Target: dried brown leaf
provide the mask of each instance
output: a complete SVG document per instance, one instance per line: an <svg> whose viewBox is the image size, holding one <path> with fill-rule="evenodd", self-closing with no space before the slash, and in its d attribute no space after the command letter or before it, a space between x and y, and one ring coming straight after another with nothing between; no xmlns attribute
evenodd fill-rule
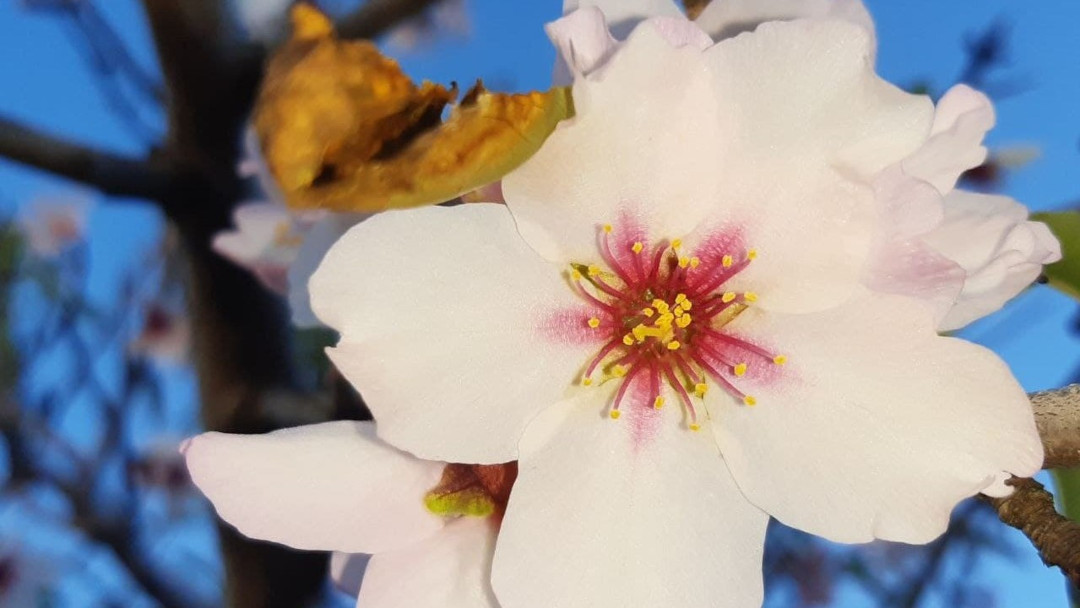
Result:
<svg viewBox="0 0 1080 608"><path fill-rule="evenodd" d="M497 180L532 155L557 124L571 113L569 92L564 89L524 94L491 93L478 83L454 106L457 90L426 82L415 86L392 59L382 56L370 42L337 40L328 19L309 5L299 4L293 9L293 38L271 59L256 108L255 124L267 162L291 207L368 212L443 202ZM451 106L447 119L442 119L446 106Z"/></svg>

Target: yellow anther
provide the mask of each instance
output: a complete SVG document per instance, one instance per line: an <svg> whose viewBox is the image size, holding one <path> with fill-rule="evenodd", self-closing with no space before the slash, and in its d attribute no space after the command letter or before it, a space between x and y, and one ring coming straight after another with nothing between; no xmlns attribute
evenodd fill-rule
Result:
<svg viewBox="0 0 1080 608"><path fill-rule="evenodd" d="M757 403L756 399L752 396L749 395L745 395L743 399L744 404L748 406L755 406Z"/></svg>
<svg viewBox="0 0 1080 608"><path fill-rule="evenodd" d="M660 409L664 406L665 402L665 399L661 396L657 396L654 401L653 405L655 409Z"/></svg>
<svg viewBox="0 0 1080 608"><path fill-rule="evenodd" d="M661 313L666 313L670 311L668 303L661 299L654 299L651 306Z"/></svg>
<svg viewBox="0 0 1080 608"><path fill-rule="evenodd" d="M612 225L610 224L604 224L602 228L605 233L611 233L613 229Z"/></svg>
<svg viewBox="0 0 1080 608"><path fill-rule="evenodd" d="M773 360L774 364L778 365L782 365L786 364L788 358L784 355L778 355L773 358Z"/></svg>
<svg viewBox="0 0 1080 608"><path fill-rule="evenodd" d="M724 303L729 303L734 300L738 296L733 292L725 292L720 299Z"/></svg>
<svg viewBox="0 0 1080 608"><path fill-rule="evenodd" d="M758 257L758 253L756 249L750 249L747 253L747 259L749 260L753 260L757 258Z"/></svg>
<svg viewBox="0 0 1080 608"><path fill-rule="evenodd" d="M675 299L675 303L677 304L681 304L687 300L686 294L680 293L676 295Z"/></svg>
<svg viewBox="0 0 1080 608"><path fill-rule="evenodd" d="M676 319L675 324L680 328L686 328L691 323L692 319L691 315L685 314Z"/></svg>
<svg viewBox="0 0 1080 608"><path fill-rule="evenodd" d="M682 243L681 239L674 239L671 243L671 248L674 250L679 250L682 245Z"/></svg>
<svg viewBox="0 0 1080 608"><path fill-rule="evenodd" d="M572 279L575 281L580 281L583 277L581 273L577 269L573 269L571 275Z"/></svg>
<svg viewBox="0 0 1080 608"><path fill-rule="evenodd" d="M588 377L586 377L582 379L582 385L587 386L591 386L593 382L592 378Z"/></svg>
<svg viewBox="0 0 1080 608"><path fill-rule="evenodd" d="M629 334L628 334L623 337L622 342L627 346L632 346L634 343L634 337Z"/></svg>
<svg viewBox="0 0 1080 608"><path fill-rule="evenodd" d="M680 268L685 268L689 266L690 260L688 257L683 256L678 259L678 264Z"/></svg>
<svg viewBox="0 0 1080 608"><path fill-rule="evenodd" d="M627 372L626 368L620 365L616 365L611 369L611 374L615 377L624 377Z"/></svg>
<svg viewBox="0 0 1080 608"><path fill-rule="evenodd" d="M704 397L708 390L708 385L704 383L696 383L694 389L695 395L700 398L700 397Z"/></svg>
<svg viewBox="0 0 1080 608"><path fill-rule="evenodd" d="M636 254L640 254L641 252L644 248L643 244L640 242L636 242L631 246L632 251Z"/></svg>
<svg viewBox="0 0 1080 608"><path fill-rule="evenodd" d="M743 295L744 300L750 302L755 302L759 299L756 293L747 291Z"/></svg>
<svg viewBox="0 0 1080 608"><path fill-rule="evenodd" d="M739 363L734 366L733 371L735 376L739 377L744 376L746 372L748 367L746 363Z"/></svg>
<svg viewBox="0 0 1080 608"><path fill-rule="evenodd" d="M651 308L646 308L641 311L646 317L652 317L655 313L654 309L650 307Z"/></svg>
<svg viewBox="0 0 1080 608"><path fill-rule="evenodd" d="M589 319L587 323L589 327L594 329L598 328L600 324L600 320L598 318L594 317Z"/></svg>
<svg viewBox="0 0 1080 608"><path fill-rule="evenodd" d="M692 431L700 431L700 425L696 423L693 423L689 425L689 429Z"/></svg>
<svg viewBox="0 0 1080 608"><path fill-rule="evenodd" d="M589 276L594 277L599 275L602 273L602 269L596 265L591 265L587 267L587 272Z"/></svg>
<svg viewBox="0 0 1080 608"><path fill-rule="evenodd" d="M696 268L700 265L701 261L698 257L691 257L690 262L690 267L692 268Z"/></svg>
<svg viewBox="0 0 1080 608"><path fill-rule="evenodd" d="M728 268L732 266L734 261L732 255L724 255L722 258L722 267Z"/></svg>
<svg viewBox="0 0 1080 608"><path fill-rule="evenodd" d="M667 349L672 351L677 350L680 348L681 344L677 341L672 341L667 343Z"/></svg>
<svg viewBox="0 0 1080 608"><path fill-rule="evenodd" d="M687 300L683 302L682 301L681 306L684 311L688 311L691 310L692 306L692 302L689 300Z"/></svg>
<svg viewBox="0 0 1080 608"><path fill-rule="evenodd" d="M613 419L618 419L620 416L620 411L618 410L612 410L609 415Z"/></svg>

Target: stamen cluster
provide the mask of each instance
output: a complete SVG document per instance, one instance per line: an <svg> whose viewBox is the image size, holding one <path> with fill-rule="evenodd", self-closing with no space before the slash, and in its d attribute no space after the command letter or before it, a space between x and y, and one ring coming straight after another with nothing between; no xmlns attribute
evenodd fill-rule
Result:
<svg viewBox="0 0 1080 608"><path fill-rule="evenodd" d="M758 299L755 293L724 290L725 284L745 269L757 256L755 249L718 253L710 251L699 256L684 256L680 239L648 245L644 240L616 239L611 225L603 225L599 238L599 251L606 268L599 265L572 264L570 275L577 292L590 303L596 314L583 321L590 330L605 334L606 342L587 365L580 383L586 387L613 381L620 382L609 411L610 418L619 419L625 401L636 401L660 410L665 404L665 386L679 398L687 415L690 430L699 430L700 425L694 399L703 399L712 382L751 407L756 404L756 398L739 390L734 383L748 373L755 358L777 366L786 363L786 358L722 331L723 327Z"/></svg>

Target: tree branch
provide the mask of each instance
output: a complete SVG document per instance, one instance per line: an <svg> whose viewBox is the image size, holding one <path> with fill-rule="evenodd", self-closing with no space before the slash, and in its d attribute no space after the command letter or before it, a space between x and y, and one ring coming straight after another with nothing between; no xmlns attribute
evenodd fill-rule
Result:
<svg viewBox="0 0 1080 608"><path fill-rule="evenodd" d="M1011 496L1002 498L980 497L992 505L1003 522L1021 531L1031 540L1046 565L1059 567L1075 587L1080 587L1080 525L1056 512L1053 495L1045 489L1043 485L1031 479L1012 478L1008 483L1016 489Z"/></svg>
<svg viewBox="0 0 1080 608"><path fill-rule="evenodd" d="M341 20L336 25L336 29L340 37L352 39L361 38L373 38L383 33L404 21L421 13L429 7L437 3L437 0L368 0L356 12Z"/></svg>
<svg viewBox="0 0 1080 608"><path fill-rule="evenodd" d="M1031 399L1037 426L1045 451L1044 468L1068 468L1080 466L1080 384L1073 384L1060 389L1045 391L1031 394Z"/></svg>
<svg viewBox="0 0 1080 608"><path fill-rule="evenodd" d="M85 146L37 131L0 116L0 156L16 162L88 185L110 195L151 199L159 198L168 188L171 178L170 172L152 161L131 158Z"/></svg>

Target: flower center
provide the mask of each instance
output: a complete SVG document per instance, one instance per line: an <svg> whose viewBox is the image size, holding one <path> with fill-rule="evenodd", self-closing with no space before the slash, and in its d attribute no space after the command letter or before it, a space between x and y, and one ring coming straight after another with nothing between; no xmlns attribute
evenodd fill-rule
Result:
<svg viewBox="0 0 1080 608"><path fill-rule="evenodd" d="M425 495L425 505L429 511L437 515L450 517L461 516L486 517L493 515L501 516L505 511L513 484L517 475L517 461L493 465L472 465L451 463L446 465L439 484Z"/></svg>
<svg viewBox="0 0 1080 608"><path fill-rule="evenodd" d="M757 301L756 293L727 290L726 285L758 256L756 250L739 247L725 252L706 247L699 255L684 256L680 239L652 244L643 239L616 238L611 225L603 225L599 237L599 249L604 265L571 264L570 278L577 292L589 303L595 314L584 321L589 330L602 333L606 342L587 365L580 384L588 387L612 381L620 383L609 409L610 418L619 419L625 403L635 401L660 410L672 393L683 405L691 431L701 429L695 400L702 400L713 383L749 406L756 405L756 399L735 386L750 371L786 363L786 358L725 332L722 328Z"/></svg>

